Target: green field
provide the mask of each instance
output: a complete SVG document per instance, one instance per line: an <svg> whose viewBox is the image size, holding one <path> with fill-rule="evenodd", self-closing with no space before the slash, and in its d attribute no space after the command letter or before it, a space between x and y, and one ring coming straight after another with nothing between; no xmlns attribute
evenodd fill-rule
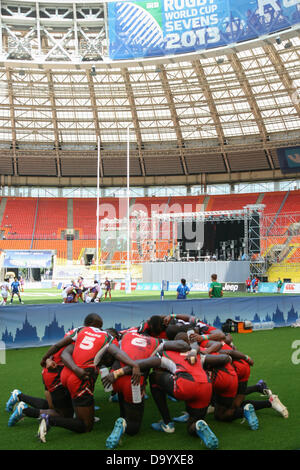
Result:
<svg viewBox="0 0 300 470"><path fill-rule="evenodd" d="M296 328L286 327L268 331L258 331L248 335L234 334L234 342L238 348L252 357L255 362L249 384L254 384L260 379L264 379L272 390L288 408L290 416L286 420L272 409L265 409L257 412L260 427L257 431L251 431L246 424L238 420L232 423L222 423L215 421L211 414L205 418L219 439L219 450L291 450L300 448L300 414L299 401L300 379L300 365L292 363L293 342L300 339L300 330ZM52 428L48 434L46 444L41 444L36 437L38 420L26 418L11 429L7 425L9 415L5 410L5 404L12 390L17 387L26 394L43 397L43 389L39 362L46 348L32 348L20 350L7 350L6 365L0 365L0 449L15 450L35 449L60 450L101 450L105 449L105 442L113 426L114 421L119 415L118 404L108 402L108 396L104 392L100 381L96 383L95 397L96 405L100 406L100 410L96 411L96 416L100 417L100 422L95 424L93 431L87 434L76 434L61 428ZM143 424L140 434L135 437L125 436L120 450L205 450L198 438L189 437L183 424L176 423L176 432L172 434L157 433L150 428L151 423L158 420L159 416L148 390L149 398L146 402ZM183 403L169 401L169 406L173 415L179 415L184 409ZM266 400L258 394L253 394L248 398Z"/></svg>
<svg viewBox="0 0 300 470"><path fill-rule="evenodd" d="M25 304L61 303L62 301L61 291L56 288L49 289L26 289L24 293L21 293L21 297ZM133 291L129 294L127 294L123 291L112 291L112 301L130 301L153 300L160 300L160 292L156 291ZM257 294L242 292L238 292L234 293L230 292L224 292L224 298L233 297L251 297L276 295L274 294L258 293ZM208 298L208 294L201 292L191 292L187 299ZM164 300L172 300L176 299L176 292L165 292ZM17 305L19 302L16 296L14 298L13 305ZM104 301L104 294L101 301L110 302L109 297ZM287 294L275 294L277 295L289 295Z"/></svg>

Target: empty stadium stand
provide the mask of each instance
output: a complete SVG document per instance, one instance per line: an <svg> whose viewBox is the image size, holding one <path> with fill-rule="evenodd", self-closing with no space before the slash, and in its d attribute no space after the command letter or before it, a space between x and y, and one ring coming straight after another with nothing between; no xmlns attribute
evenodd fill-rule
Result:
<svg viewBox="0 0 300 470"><path fill-rule="evenodd" d="M247 205L252 204L256 204L259 196L259 194L255 193L249 194L242 194L220 195L211 196L205 211L240 210Z"/></svg>
<svg viewBox="0 0 300 470"><path fill-rule="evenodd" d="M0 219L0 250L11 249L47 249L56 250L57 257L61 259L72 259L80 263L87 249L96 250L96 218L97 202L96 198L18 198L8 197L0 199ZM130 203L131 214L136 217L136 228L141 220L134 210L144 210L149 218L156 212L162 213L173 212L191 212L202 211L205 203L205 211L242 210L245 205L260 203L265 206L264 213L268 218L269 225L263 233L261 244L261 250L264 255L270 253L280 247L285 259L290 264L300 259L299 241L297 237L297 228L289 226L289 217L293 215L296 222L300 220L300 191L295 190L286 192L216 195L157 197L149 197L131 198ZM100 221L106 218L111 220L125 217L127 207L125 198L110 198L100 198ZM172 244L166 235L168 226L167 222L160 222L160 241L156 247L156 257L162 259L172 251ZM145 235L140 231L139 246L135 241L133 247L133 259L140 260L142 250L144 260L151 258L151 247ZM100 256L117 262L126 258L126 253L118 248L113 254L103 250ZM67 241L65 236L67 228L73 230L74 239ZM173 233L169 233L169 239L173 238ZM286 249L289 244L291 249ZM282 223L286 220L286 226ZM98 249L101 250L101 242Z"/></svg>
<svg viewBox="0 0 300 470"><path fill-rule="evenodd" d="M54 239L61 238L61 232L66 229L67 225L67 198L43 198L38 200L38 208L34 236L35 239Z"/></svg>
<svg viewBox="0 0 300 470"><path fill-rule="evenodd" d="M6 205L1 223L1 231L3 231L6 239L13 239L17 240L20 239L24 240L31 239L33 235L37 204L37 198L7 198Z"/></svg>

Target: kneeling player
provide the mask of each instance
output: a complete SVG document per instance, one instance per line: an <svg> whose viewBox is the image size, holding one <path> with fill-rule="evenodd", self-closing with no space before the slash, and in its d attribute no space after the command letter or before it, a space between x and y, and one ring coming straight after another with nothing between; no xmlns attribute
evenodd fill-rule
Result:
<svg viewBox="0 0 300 470"><path fill-rule="evenodd" d="M73 284L64 288L62 294L63 299L63 303L77 303L78 301L78 294Z"/></svg>
<svg viewBox="0 0 300 470"><path fill-rule="evenodd" d="M56 345L50 347L44 356L41 361L42 368L42 378L45 389L45 399L30 396L22 393L19 389L15 389L12 393L6 405L6 411L12 411L14 405L18 404L10 417L8 422L8 426L14 426L20 420L25 417L39 418L42 414L46 414L54 416L72 417L74 413L73 406L69 392L61 383L61 373L64 367L61 356L65 346L58 350ZM85 318L84 325L89 326L99 325L99 316L91 314ZM68 331L62 341L68 344L81 328Z"/></svg>
<svg viewBox="0 0 300 470"><path fill-rule="evenodd" d="M162 343L161 340L150 336L141 335L136 332L131 330L123 335L121 343L121 350L125 352L129 357L138 363L145 373L142 377L138 386L141 391L140 399L136 401L133 397L131 375L123 375L123 370L124 364L114 364L112 372L106 380L111 380L114 391L118 393L119 398L120 414L121 418L116 423L113 431L105 443L108 448L114 448L118 443L124 431L129 435L134 435L139 432L142 421L144 409L144 390L146 377L150 367L159 366L162 360L153 357L153 358L147 361L145 360L157 352L167 347L181 351L188 351L190 348L184 341L166 341ZM165 364L170 363L166 360L162 361ZM122 369L119 369L120 365Z"/></svg>
<svg viewBox="0 0 300 470"><path fill-rule="evenodd" d="M61 381L63 386L68 389L71 396L76 417L74 418L66 418L50 416L47 414L43 414L39 430L40 441L45 442L46 435L50 426L59 426L80 433L90 432L93 428L94 420L94 387L100 369L94 365L94 361L101 362L106 360L104 356L114 357L133 367L133 373L135 381L140 378L140 373L138 365L122 352L115 345L111 344L112 338L108 333L100 329L102 326L102 319L95 314L92 314L99 319L98 327L85 327L81 329L73 339L74 343L70 345L70 341L64 340L56 345L58 348L66 346L61 356L65 366L61 374Z"/></svg>
<svg viewBox="0 0 300 470"><path fill-rule="evenodd" d="M208 448L213 449L217 448L218 444L218 440L207 424L204 420L212 395L212 386L203 367L204 361L210 361L211 364L224 364L231 360L224 355L218 357L208 356L201 359L196 353L194 361L196 361L192 366L183 355L179 353L171 351L167 351L163 353L163 357L165 356L176 364L176 370L174 375L169 373L158 371L153 372L150 377L151 392L155 402L162 417L162 421L152 424L153 429L170 433L174 432L174 426L169 412L166 398L167 394L172 396L177 399L185 402L188 415L187 428L189 434L199 436ZM175 339L184 339L188 343L187 334L181 333Z"/></svg>
<svg viewBox="0 0 300 470"><path fill-rule="evenodd" d="M84 300L86 303L93 302L101 302L102 292L101 286L98 281L95 280L93 285L86 290L84 294Z"/></svg>

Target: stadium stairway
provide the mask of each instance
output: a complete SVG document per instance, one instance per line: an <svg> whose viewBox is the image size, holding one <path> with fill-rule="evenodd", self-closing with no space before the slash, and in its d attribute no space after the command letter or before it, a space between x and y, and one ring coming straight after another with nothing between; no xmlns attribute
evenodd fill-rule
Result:
<svg viewBox="0 0 300 470"><path fill-rule="evenodd" d="M268 236L274 226L282 209L284 206L290 192L291 191L287 191L285 195L277 212L267 232L267 234Z"/></svg>
<svg viewBox="0 0 300 470"><path fill-rule="evenodd" d="M39 198L37 198L35 214L34 221L33 229L32 234L30 249L32 249L34 240L36 227L37 223L37 218L39 206Z"/></svg>
<svg viewBox="0 0 300 470"><path fill-rule="evenodd" d="M203 203L203 211L206 211L206 209L210 199L210 196L206 195L208 196L205 196Z"/></svg>
<svg viewBox="0 0 300 470"><path fill-rule="evenodd" d="M3 219L4 214L6 206L7 198L3 197L1 200L0 205L0 226L1 224L1 223Z"/></svg>
<svg viewBox="0 0 300 470"><path fill-rule="evenodd" d="M263 199L264 197L264 193L260 193L258 196L256 203L257 205L262 204Z"/></svg>
<svg viewBox="0 0 300 470"><path fill-rule="evenodd" d="M73 223L73 199L68 199L67 206L67 227L68 229L72 229L74 228Z"/></svg>
<svg viewBox="0 0 300 470"><path fill-rule="evenodd" d="M73 229L73 199L68 199L67 204L67 228L69 229ZM72 261L73 259L73 239L67 239L67 259L68 261Z"/></svg>

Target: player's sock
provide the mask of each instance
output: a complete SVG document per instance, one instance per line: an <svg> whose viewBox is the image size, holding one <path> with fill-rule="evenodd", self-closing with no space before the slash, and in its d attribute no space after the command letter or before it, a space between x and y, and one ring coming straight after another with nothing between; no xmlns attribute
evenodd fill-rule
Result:
<svg viewBox="0 0 300 470"><path fill-rule="evenodd" d="M47 401L47 400L41 398L29 396L22 393L20 393L17 400L22 401L36 409L49 409L49 405Z"/></svg>
<svg viewBox="0 0 300 470"><path fill-rule="evenodd" d="M261 391L260 390L257 384L256 385L250 386L248 386L245 392L245 396L246 395L253 393Z"/></svg>
<svg viewBox="0 0 300 470"><path fill-rule="evenodd" d="M151 393L160 413L164 423L168 424L173 421L170 415L167 403L166 396L165 392L164 392L154 385L151 385Z"/></svg>
<svg viewBox="0 0 300 470"><path fill-rule="evenodd" d="M51 426L55 426L62 427L71 431L79 433L84 433L86 432L86 428L85 423L81 420L77 418L66 418L58 416L49 416L49 423Z"/></svg>
<svg viewBox="0 0 300 470"><path fill-rule="evenodd" d="M40 416L40 410L36 408L32 408L31 407L23 409L22 414L27 417L35 418L39 418Z"/></svg>
<svg viewBox="0 0 300 470"><path fill-rule="evenodd" d="M232 415L232 420L243 418L244 416L243 408L241 407L239 408L237 408L234 412L233 417Z"/></svg>
<svg viewBox="0 0 300 470"><path fill-rule="evenodd" d="M240 405L243 407L247 404L252 404L255 410L258 410L267 408L271 408L272 406L272 405L269 400L260 401L250 400L246 400Z"/></svg>

